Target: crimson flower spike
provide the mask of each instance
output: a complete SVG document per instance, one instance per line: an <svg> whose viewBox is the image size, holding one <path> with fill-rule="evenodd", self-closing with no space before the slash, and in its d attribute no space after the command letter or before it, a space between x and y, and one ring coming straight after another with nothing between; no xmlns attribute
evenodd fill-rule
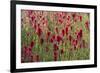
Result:
<svg viewBox="0 0 100 73"><path fill-rule="evenodd" d="M64 37L65 33L64 29L62 29L62 30L62 34Z"/></svg>
<svg viewBox="0 0 100 73"><path fill-rule="evenodd" d="M50 38L50 42L53 43L53 38Z"/></svg>
<svg viewBox="0 0 100 73"><path fill-rule="evenodd" d="M62 55L64 53L64 49L62 47L61 52Z"/></svg>
<svg viewBox="0 0 100 73"><path fill-rule="evenodd" d="M80 38L82 38L82 32L83 32L81 28L80 30Z"/></svg>
<svg viewBox="0 0 100 73"><path fill-rule="evenodd" d="M56 39L56 35L53 35L52 38L54 41Z"/></svg>
<svg viewBox="0 0 100 73"><path fill-rule="evenodd" d="M57 61L58 56L58 52L56 51L53 52L54 61Z"/></svg>
<svg viewBox="0 0 100 73"><path fill-rule="evenodd" d="M58 20L61 25L63 22L63 20L61 18Z"/></svg>
<svg viewBox="0 0 100 73"><path fill-rule="evenodd" d="M54 43L53 48L54 46L54 51L57 51L59 49L56 43L55 45Z"/></svg>
<svg viewBox="0 0 100 73"><path fill-rule="evenodd" d="M86 27L89 31L89 21L86 21L85 24Z"/></svg>
<svg viewBox="0 0 100 73"><path fill-rule="evenodd" d="M51 33L50 30L48 33L47 31L47 36L49 37Z"/></svg>
<svg viewBox="0 0 100 73"><path fill-rule="evenodd" d="M57 41L58 43L62 40L61 36L58 35L57 37Z"/></svg>
<svg viewBox="0 0 100 73"><path fill-rule="evenodd" d="M65 28L66 35L68 35L68 27Z"/></svg>
<svg viewBox="0 0 100 73"><path fill-rule="evenodd" d="M40 37L42 33L42 29L38 27L37 32L38 36Z"/></svg>
<svg viewBox="0 0 100 73"><path fill-rule="evenodd" d="M31 49L34 45L34 41L32 41L30 45Z"/></svg>
<svg viewBox="0 0 100 73"><path fill-rule="evenodd" d="M82 16L80 14L79 19L81 22L82 20Z"/></svg>
<svg viewBox="0 0 100 73"><path fill-rule="evenodd" d="M71 43L72 38L71 34L70 36L69 34L69 40Z"/></svg>
<svg viewBox="0 0 100 73"><path fill-rule="evenodd" d="M31 19L33 22L35 20L35 16L32 16Z"/></svg>

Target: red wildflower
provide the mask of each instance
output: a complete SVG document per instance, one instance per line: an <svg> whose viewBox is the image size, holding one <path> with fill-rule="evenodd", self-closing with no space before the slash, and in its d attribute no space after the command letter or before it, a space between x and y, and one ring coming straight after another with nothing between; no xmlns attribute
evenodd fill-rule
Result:
<svg viewBox="0 0 100 73"><path fill-rule="evenodd" d="M82 36L82 29L80 29L80 39Z"/></svg>
<svg viewBox="0 0 100 73"><path fill-rule="evenodd" d="M50 42L53 43L53 39L51 37Z"/></svg>
<svg viewBox="0 0 100 73"><path fill-rule="evenodd" d="M57 51L59 49L56 43L55 45L54 43L53 48L54 46L54 51Z"/></svg>
<svg viewBox="0 0 100 73"><path fill-rule="evenodd" d="M71 34L70 36L69 34L69 40L71 43L72 38Z"/></svg>
<svg viewBox="0 0 100 73"><path fill-rule="evenodd" d="M53 52L54 61L57 61L58 56L58 52L56 51Z"/></svg>
<svg viewBox="0 0 100 73"><path fill-rule="evenodd" d="M34 41L32 41L30 45L31 49L34 45Z"/></svg>
<svg viewBox="0 0 100 73"><path fill-rule="evenodd" d="M64 37L65 33L64 29L62 29L62 30L62 34Z"/></svg>
<svg viewBox="0 0 100 73"><path fill-rule="evenodd" d="M81 22L82 20L82 16L80 14L79 19Z"/></svg>
<svg viewBox="0 0 100 73"><path fill-rule="evenodd" d="M86 21L85 24L86 27L89 31L89 21Z"/></svg>
<svg viewBox="0 0 100 73"><path fill-rule="evenodd" d="M42 33L41 27L40 29L38 26L37 33L39 37L40 37Z"/></svg>
<svg viewBox="0 0 100 73"><path fill-rule="evenodd" d="M51 31L47 32L46 39L47 37L47 41L50 36L51 32L49 32Z"/></svg>
<svg viewBox="0 0 100 73"><path fill-rule="evenodd" d="M73 40L73 42L72 42L75 49L76 49L77 41L78 40Z"/></svg>
<svg viewBox="0 0 100 73"><path fill-rule="evenodd" d="M47 31L47 36L49 37L51 33L50 30L48 33Z"/></svg>
<svg viewBox="0 0 100 73"><path fill-rule="evenodd" d="M57 37L57 41L58 43L62 40L61 36L58 35Z"/></svg>
<svg viewBox="0 0 100 73"><path fill-rule="evenodd" d="M58 20L61 25L63 22L63 20L61 18Z"/></svg>
<svg viewBox="0 0 100 73"><path fill-rule="evenodd" d="M54 56L54 61L57 61L57 56Z"/></svg>
<svg viewBox="0 0 100 73"><path fill-rule="evenodd" d="M28 48L30 52L32 52L32 48L30 47Z"/></svg>
<svg viewBox="0 0 100 73"><path fill-rule="evenodd" d="M68 35L68 27L65 28L66 35Z"/></svg>
<svg viewBox="0 0 100 73"><path fill-rule="evenodd" d="M82 30L81 28L77 35L77 38L78 40L82 38Z"/></svg>
<svg viewBox="0 0 100 73"><path fill-rule="evenodd" d="M53 34L52 39L55 40L56 36L54 35Z"/></svg>
<svg viewBox="0 0 100 73"><path fill-rule="evenodd" d="M35 20L35 16L32 16L31 19L33 22Z"/></svg>
<svg viewBox="0 0 100 73"><path fill-rule="evenodd" d="M61 52L62 55L64 53L64 49L62 47Z"/></svg>

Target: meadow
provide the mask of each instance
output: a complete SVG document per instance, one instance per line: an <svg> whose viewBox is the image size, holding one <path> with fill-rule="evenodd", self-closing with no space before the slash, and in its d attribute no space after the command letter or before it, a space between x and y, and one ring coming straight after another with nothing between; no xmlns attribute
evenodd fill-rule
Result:
<svg viewBox="0 0 100 73"><path fill-rule="evenodd" d="M40 62L57 61L67 61L82 60L86 60L90 58L90 23L90 17L89 13L71 12L52 11L47 11L29 10L21 10L21 63L36 62Z"/></svg>

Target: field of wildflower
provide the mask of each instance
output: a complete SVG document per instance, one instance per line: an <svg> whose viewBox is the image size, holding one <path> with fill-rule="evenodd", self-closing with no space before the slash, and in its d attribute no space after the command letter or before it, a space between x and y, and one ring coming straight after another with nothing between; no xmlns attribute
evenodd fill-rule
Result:
<svg viewBox="0 0 100 73"><path fill-rule="evenodd" d="M82 60L86 60L90 58L90 23L90 17L89 13L70 12L50 11L46 11L30 10L21 10L21 63L34 62L40 62L57 61L65 61Z"/></svg>

